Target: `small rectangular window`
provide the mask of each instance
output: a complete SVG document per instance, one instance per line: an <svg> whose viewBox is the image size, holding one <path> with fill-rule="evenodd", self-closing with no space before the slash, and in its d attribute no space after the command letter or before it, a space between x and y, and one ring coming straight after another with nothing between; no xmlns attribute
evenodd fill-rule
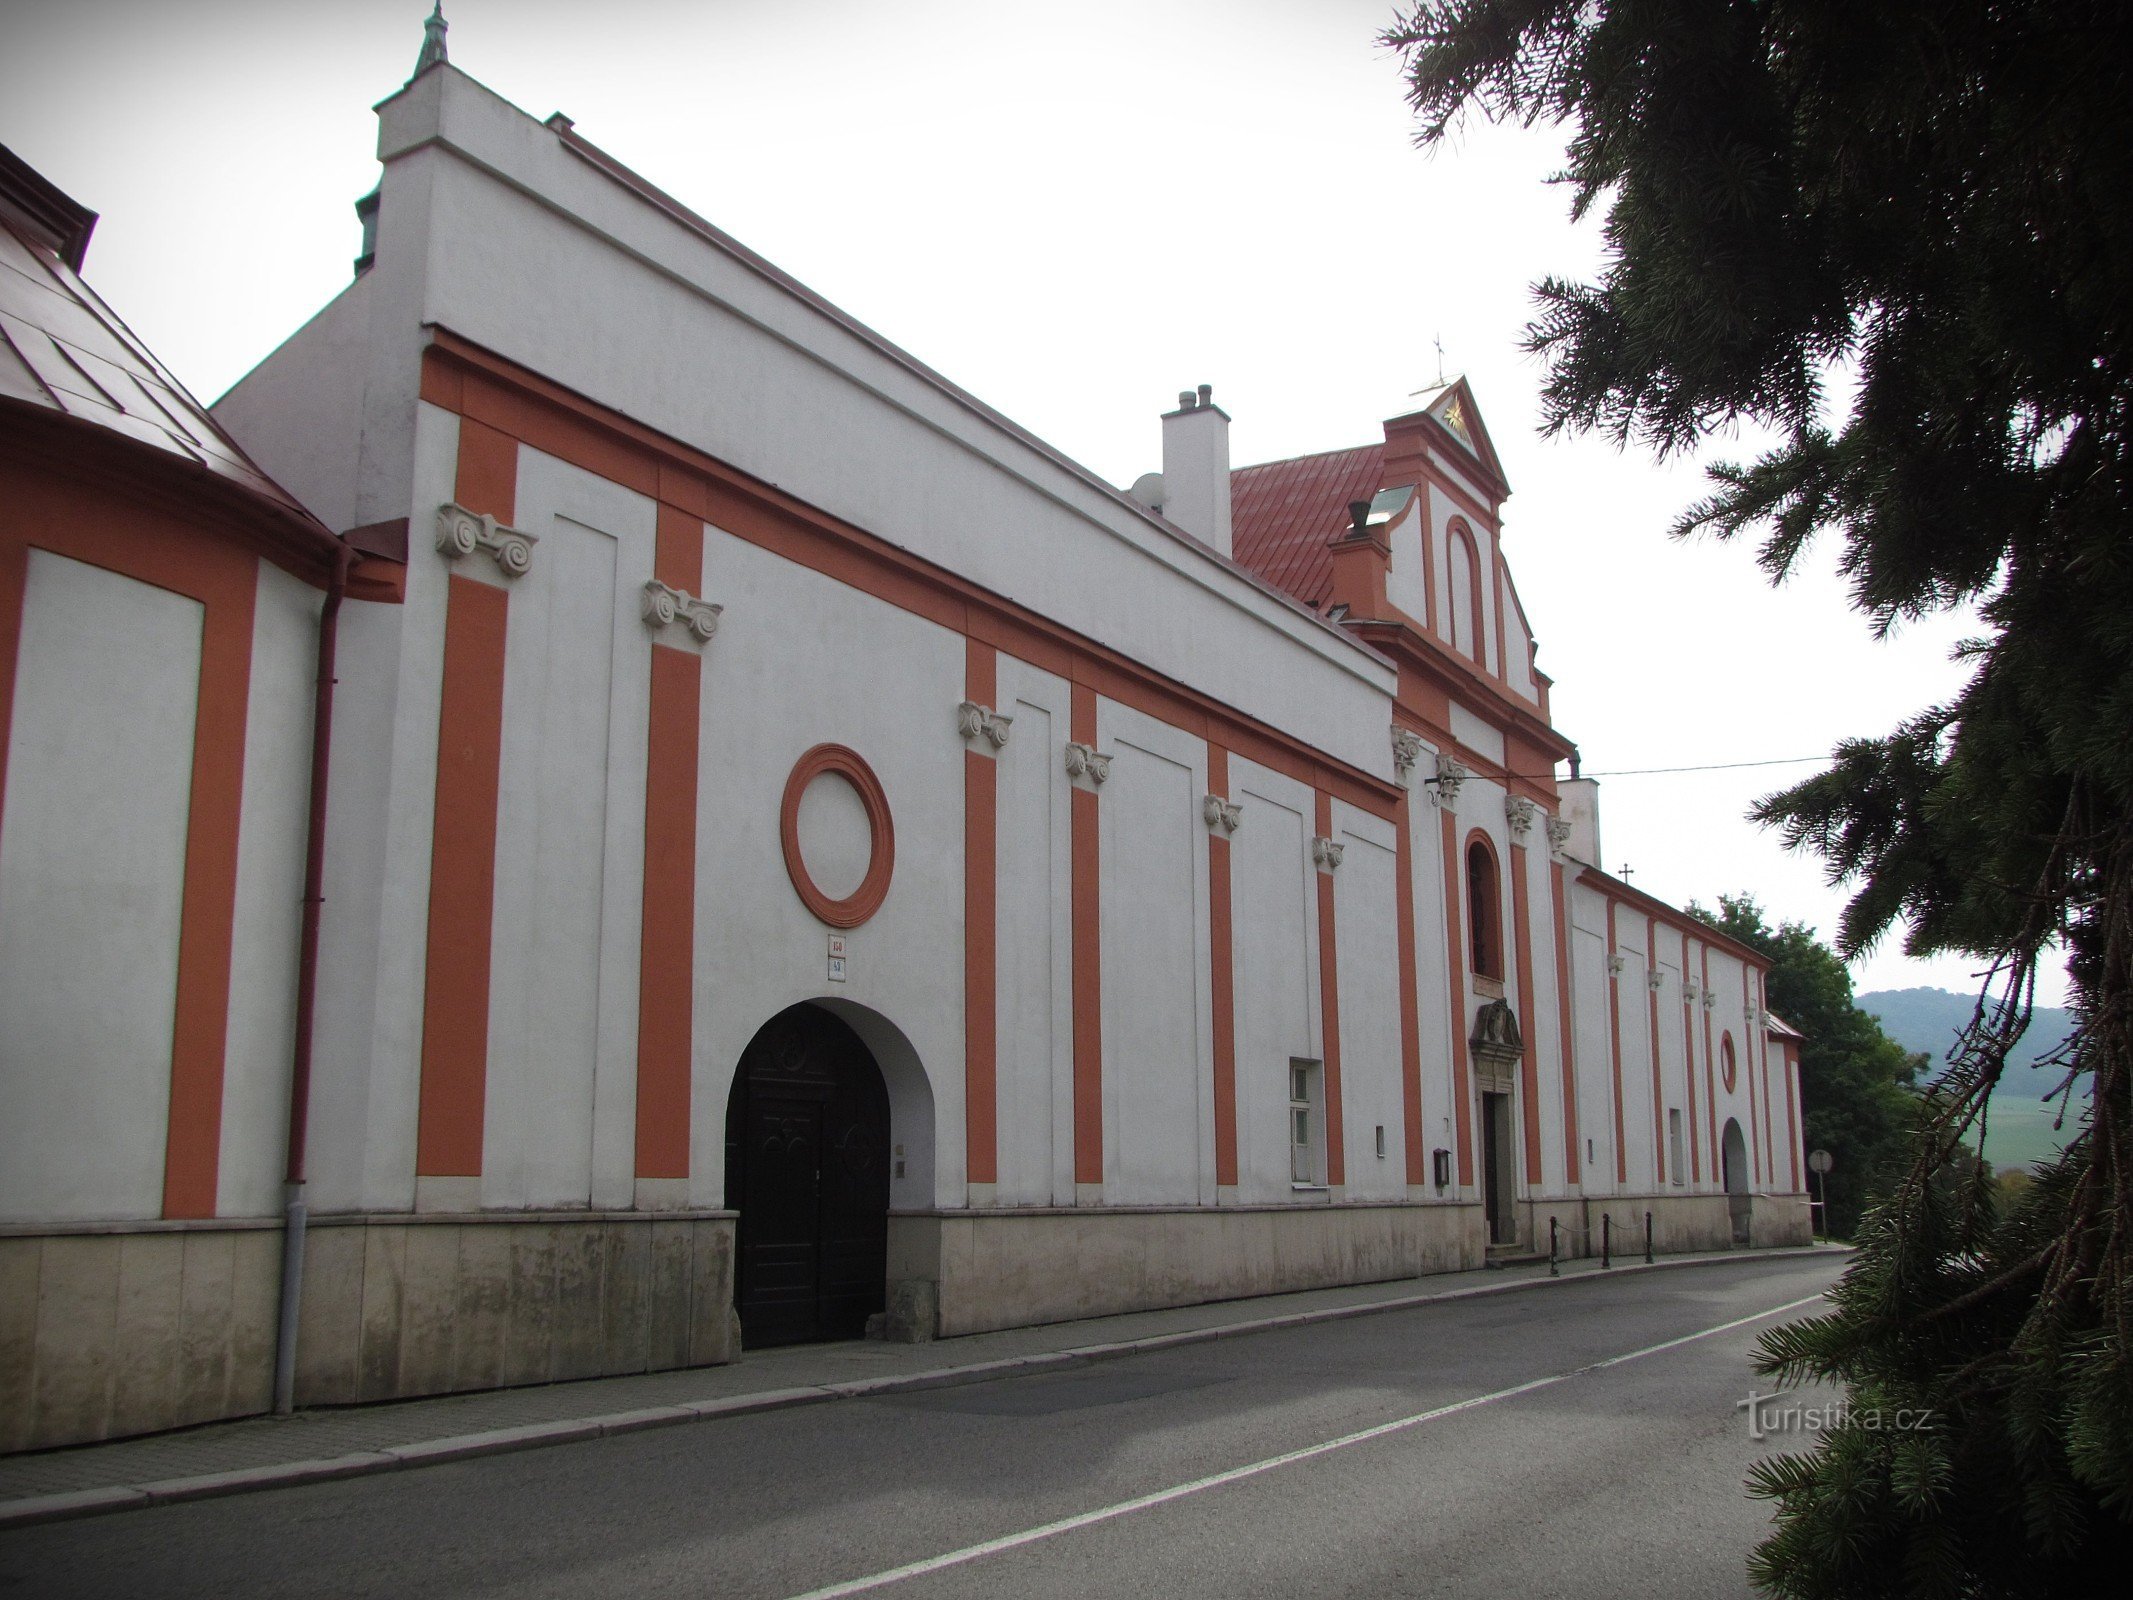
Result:
<svg viewBox="0 0 2133 1600"><path fill-rule="evenodd" d="M1289 1073L1290 1140L1293 1184L1314 1187L1323 1184L1323 1117L1321 1064L1317 1062L1291 1059Z"/></svg>
<svg viewBox="0 0 2133 1600"><path fill-rule="evenodd" d="M1375 1125L1375 1152L1377 1159L1382 1160L1386 1158L1386 1137L1384 1125Z"/></svg>
<svg viewBox="0 0 2133 1600"><path fill-rule="evenodd" d="M1681 1185L1685 1183L1685 1166L1683 1152L1683 1137L1682 1114L1679 1109L1670 1108L1668 1112L1670 1169L1672 1184Z"/></svg>

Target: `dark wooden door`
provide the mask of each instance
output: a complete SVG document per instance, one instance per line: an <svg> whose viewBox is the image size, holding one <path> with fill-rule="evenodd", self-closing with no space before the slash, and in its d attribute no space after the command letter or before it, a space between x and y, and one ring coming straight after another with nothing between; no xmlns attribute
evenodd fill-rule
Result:
<svg viewBox="0 0 2133 1600"><path fill-rule="evenodd" d="M1484 1092L1481 1096L1483 1115L1483 1200L1490 1244L1506 1244L1516 1240L1509 1174L1509 1095Z"/></svg>
<svg viewBox="0 0 2133 1600"><path fill-rule="evenodd" d="M782 1013L759 1031L740 1062L728 1111L728 1205L739 1212L736 1298L747 1348L857 1336L885 1302L889 1116L886 1092L870 1052L846 1024L815 1006L801 1005Z"/></svg>

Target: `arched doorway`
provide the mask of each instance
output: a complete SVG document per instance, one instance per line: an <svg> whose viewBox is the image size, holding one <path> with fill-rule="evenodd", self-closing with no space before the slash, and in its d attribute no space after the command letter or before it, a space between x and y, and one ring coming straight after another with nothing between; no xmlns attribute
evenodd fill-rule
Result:
<svg viewBox="0 0 2133 1600"><path fill-rule="evenodd" d="M870 1315L884 1310L890 1185L890 1105L883 1077L871 1051L847 1023L820 1006L803 1002L775 1015L751 1040L736 1070L727 1116L727 1206L739 1213L735 1292L745 1348L860 1336Z"/></svg>
<svg viewBox="0 0 2133 1600"><path fill-rule="evenodd" d="M1737 1120L1728 1118L1722 1136L1722 1178L1728 1200L1733 1242L1738 1245L1750 1244L1752 1213L1752 1197L1749 1191L1748 1162L1744 1136Z"/></svg>

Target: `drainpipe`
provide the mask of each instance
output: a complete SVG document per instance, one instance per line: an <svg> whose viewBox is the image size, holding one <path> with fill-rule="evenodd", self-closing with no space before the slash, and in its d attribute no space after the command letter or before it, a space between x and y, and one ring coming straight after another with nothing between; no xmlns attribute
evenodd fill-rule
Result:
<svg viewBox="0 0 2133 1600"><path fill-rule="evenodd" d="M307 1136L323 879L330 747L338 620L354 552L344 541L338 547L319 623L306 857L297 981L285 1182L285 1225L273 1383L273 1411L280 1416L292 1412L297 1335L307 1218L305 1200Z"/></svg>

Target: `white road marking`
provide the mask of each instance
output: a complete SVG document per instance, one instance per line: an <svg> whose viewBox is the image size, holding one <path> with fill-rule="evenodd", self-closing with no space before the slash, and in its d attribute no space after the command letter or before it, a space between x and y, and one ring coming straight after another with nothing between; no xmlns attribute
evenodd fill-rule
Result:
<svg viewBox="0 0 2133 1600"><path fill-rule="evenodd" d="M1089 1511L886 1570L795 1595L790 1600L836 1600L990 1556L1227 1485L1470 1410L1551 1387L1579 1377L1667 1351L1816 1303L1825 1297L1817 1294L1630 1352L1425 1411Z"/></svg>

